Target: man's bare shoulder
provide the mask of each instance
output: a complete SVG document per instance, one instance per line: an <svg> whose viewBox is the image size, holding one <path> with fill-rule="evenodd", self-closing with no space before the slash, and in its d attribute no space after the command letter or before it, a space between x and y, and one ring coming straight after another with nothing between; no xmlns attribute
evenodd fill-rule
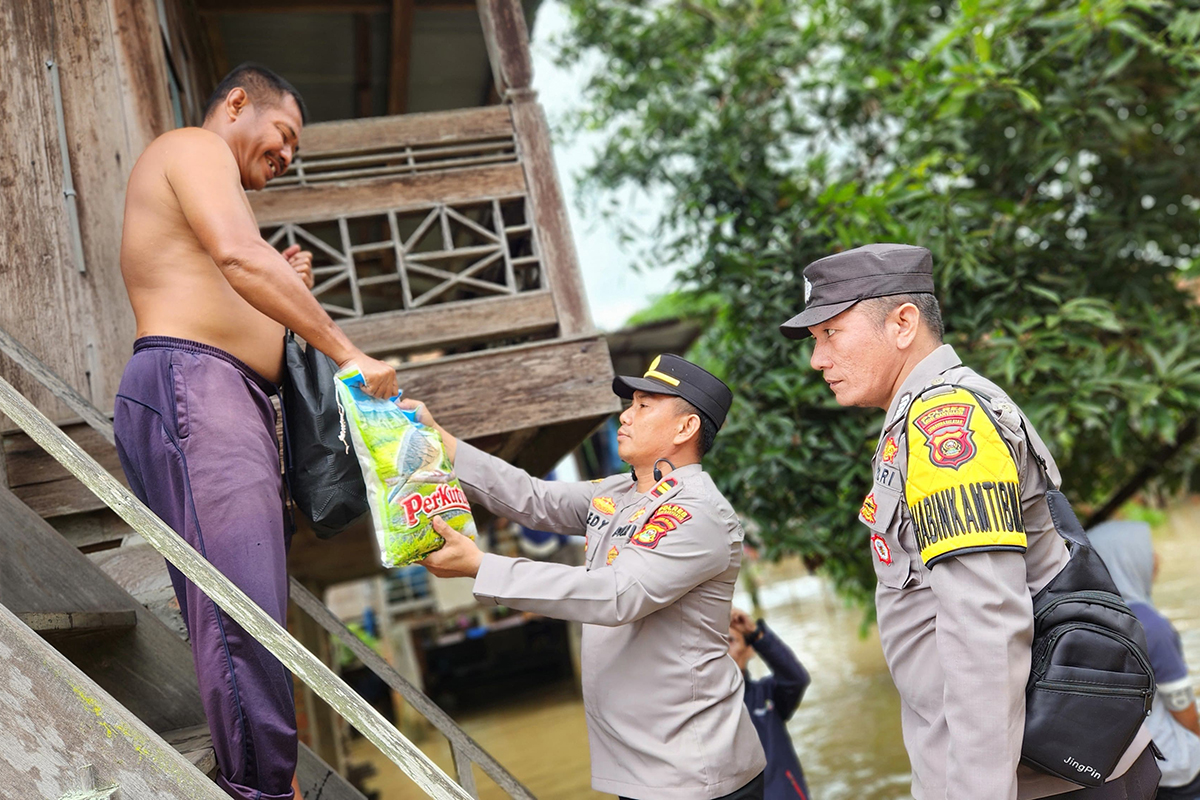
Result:
<svg viewBox="0 0 1200 800"><path fill-rule="evenodd" d="M223 163L237 166L232 152L223 138L214 132L199 127L186 127L169 131L159 136L147 147L139 161L153 162L165 167L178 165L187 166L194 166L202 163L209 168L215 163Z"/></svg>

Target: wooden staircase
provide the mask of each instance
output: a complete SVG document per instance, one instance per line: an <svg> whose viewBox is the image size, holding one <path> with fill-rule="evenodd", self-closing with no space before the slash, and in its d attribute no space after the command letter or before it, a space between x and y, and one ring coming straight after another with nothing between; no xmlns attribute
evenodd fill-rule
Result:
<svg viewBox="0 0 1200 800"><path fill-rule="evenodd" d="M79 769L91 764L101 784L95 792L110 784L123 788L122 800L138 797L226 798L210 781L218 767L196 687L190 649L180 636L7 489L0 487L0 632L0 658L6 666L0 697L4 727L0 732L0 774L4 775L6 797L59 799L79 790ZM362 795L302 744L298 774L307 799L363 800ZM20 750L32 769L12 771L14 749ZM165 572L163 558L151 550L153 568ZM114 562L114 550L100 561Z"/></svg>
<svg viewBox="0 0 1200 800"><path fill-rule="evenodd" d="M226 797L212 782L217 766L178 612L164 602L163 555L371 740L433 798L477 799L474 765L515 799L533 800L533 795L453 722L451 718L354 636L320 601L292 577L292 600L320 626L351 648L360 659L449 739L459 782L455 783L154 515L1 377L0 408L147 540L87 557L8 488L0 486L0 658L7 667L0 681L0 775L7 797L83 800ZM306 800L366 800L343 777L301 742L296 773ZM2 330L0 351L31 368L45 386L78 411L102 440L113 440L109 422Z"/></svg>

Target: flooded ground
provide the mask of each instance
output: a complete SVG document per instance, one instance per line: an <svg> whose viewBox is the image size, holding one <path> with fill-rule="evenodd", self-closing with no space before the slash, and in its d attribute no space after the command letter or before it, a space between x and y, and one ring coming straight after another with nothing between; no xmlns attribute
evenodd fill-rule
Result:
<svg viewBox="0 0 1200 800"><path fill-rule="evenodd" d="M901 800L908 797L909 769L900 734L898 698L885 666L873 628L861 635L862 612L846 607L817 577L806 575L795 563L762 568L760 597L768 622L795 650L813 676L813 683L789 727L815 800ZM610 797L589 789L587 741L581 701L571 684L558 684L476 713L460 714L459 723L542 800L585 800ZM1190 501L1174 509L1155 531L1155 545L1160 557L1160 573L1154 589L1154 602L1179 630L1192 672L1200 671L1200 576L1197 572L1197 552L1200 547L1200 501ZM352 746L351 760L372 762L378 773L366 786L380 793L380 800L405 800L423 795L369 744L361 739ZM420 744L437 763L452 774L450 753L442 738L435 734ZM507 796L477 772L482 800L501 800ZM762 674L761 661L750 665L755 676ZM737 602L748 609L748 599L740 595Z"/></svg>

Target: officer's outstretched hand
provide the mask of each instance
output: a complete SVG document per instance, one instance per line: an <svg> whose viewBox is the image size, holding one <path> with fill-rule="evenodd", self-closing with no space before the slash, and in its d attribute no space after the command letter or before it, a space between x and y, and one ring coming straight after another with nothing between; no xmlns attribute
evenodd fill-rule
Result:
<svg viewBox="0 0 1200 800"><path fill-rule="evenodd" d="M437 577L476 577L483 555L473 540L456 531L438 516L434 516L433 523L435 531L444 538L445 544L441 549L428 555L424 560L417 562Z"/></svg>
<svg viewBox="0 0 1200 800"><path fill-rule="evenodd" d="M449 461L452 465L455 459L457 440L437 423L427 406L423 402L413 399L405 398L396 403L400 408L416 412L416 418L419 423L434 428L441 436L445 452Z"/></svg>

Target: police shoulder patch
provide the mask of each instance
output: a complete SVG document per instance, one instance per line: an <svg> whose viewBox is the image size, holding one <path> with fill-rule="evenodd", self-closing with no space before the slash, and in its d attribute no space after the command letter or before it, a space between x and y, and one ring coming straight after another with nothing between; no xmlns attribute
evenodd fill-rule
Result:
<svg viewBox="0 0 1200 800"><path fill-rule="evenodd" d="M949 392L914 400L909 410L906 432L908 455L905 496L923 562L929 567L948 556L983 550L1025 550L1026 544L1017 465L1003 437L974 394L959 387Z"/></svg>
<svg viewBox="0 0 1200 800"><path fill-rule="evenodd" d="M652 497L660 497L664 495L680 483L677 478L671 477L667 477L654 487L650 493Z"/></svg>
<svg viewBox="0 0 1200 800"><path fill-rule="evenodd" d="M691 518L691 514L679 505L664 503L650 517L637 533L630 538L630 543L653 550L665 536Z"/></svg>

